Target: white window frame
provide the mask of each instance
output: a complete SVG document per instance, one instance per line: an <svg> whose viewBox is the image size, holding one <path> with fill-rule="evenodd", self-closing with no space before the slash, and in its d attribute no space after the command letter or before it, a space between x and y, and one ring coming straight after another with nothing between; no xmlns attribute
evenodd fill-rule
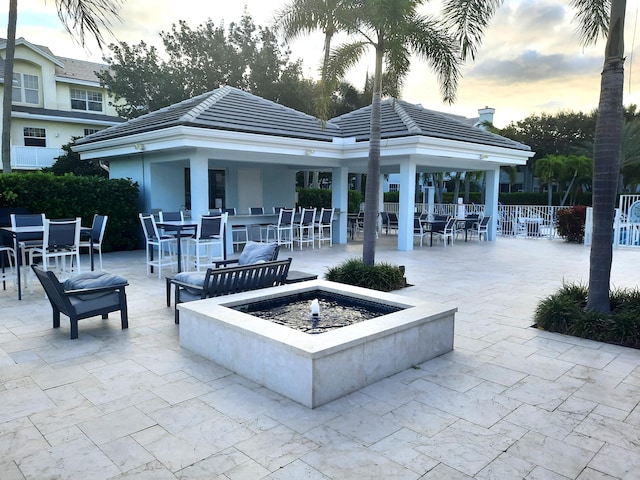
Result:
<svg viewBox="0 0 640 480"><path fill-rule="evenodd" d="M399 187L400 187L399 183L389 183L389 192L399 192Z"/></svg>
<svg viewBox="0 0 640 480"><path fill-rule="evenodd" d="M25 146L36 147L46 147L46 129L39 127L23 127L23 139ZM39 145L37 143L43 143ZM34 140L27 140L32 139Z"/></svg>
<svg viewBox="0 0 640 480"><path fill-rule="evenodd" d="M102 129L95 129L85 128L84 131L84 136L88 136L94 133L96 133L100 131Z"/></svg>
<svg viewBox="0 0 640 480"><path fill-rule="evenodd" d="M91 90L87 90L75 88L70 88L70 94L71 110L79 110L93 112L104 112L103 103L103 96L102 92Z"/></svg>
<svg viewBox="0 0 640 480"><path fill-rule="evenodd" d="M18 103L22 103L35 105L39 105L40 101L39 77L37 75L14 72L13 77L12 101Z"/></svg>

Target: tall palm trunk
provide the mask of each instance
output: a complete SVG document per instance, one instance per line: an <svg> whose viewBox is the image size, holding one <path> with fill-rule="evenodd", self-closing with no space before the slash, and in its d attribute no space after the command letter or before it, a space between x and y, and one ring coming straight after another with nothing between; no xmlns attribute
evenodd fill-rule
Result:
<svg viewBox="0 0 640 480"><path fill-rule="evenodd" d="M380 48L376 48L375 71L372 104L370 126L369 155L365 192L364 238L363 245L363 262L367 265L375 265L375 254L377 223L377 215L379 199L380 173L381 116L382 65L384 51Z"/></svg>
<svg viewBox="0 0 640 480"><path fill-rule="evenodd" d="M10 147L11 133L11 120L13 88L13 72L15 52L15 44L17 17L17 0L10 0L9 5L9 11L5 60L4 77L4 86L2 120L1 151L2 159L2 167L3 173L11 173L11 151Z"/></svg>
<svg viewBox="0 0 640 480"><path fill-rule="evenodd" d="M624 50L624 28L626 0L612 0L610 21L602 75L600 97L595 136L593 168L593 232L590 256L590 270L587 309L604 313L610 313L610 281L612 258L613 224L621 154L621 143L623 123Z"/></svg>

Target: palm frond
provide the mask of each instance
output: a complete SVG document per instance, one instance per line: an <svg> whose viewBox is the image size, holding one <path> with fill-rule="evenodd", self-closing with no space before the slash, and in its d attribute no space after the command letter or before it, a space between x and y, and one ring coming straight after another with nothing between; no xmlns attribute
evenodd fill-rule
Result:
<svg viewBox="0 0 640 480"><path fill-rule="evenodd" d="M446 102L451 103L455 100L457 86L460 75L459 71L461 59L456 41L447 32L439 21L425 17L417 17L411 24L411 30L407 38L410 43L412 51L423 58L429 64L438 77L442 96Z"/></svg>
<svg viewBox="0 0 640 480"><path fill-rule="evenodd" d="M484 31L495 14L496 10L504 3L504 0L443 0L443 13L445 25L453 31L455 37L459 43L460 52L463 60L470 56L474 60L478 49L481 44L484 36Z"/></svg>
<svg viewBox="0 0 640 480"><path fill-rule="evenodd" d="M331 54L327 71L327 76L330 81L340 80L345 76L347 71L357 64L364 54L371 43L364 41L363 41L344 44L334 49Z"/></svg>
<svg viewBox="0 0 640 480"><path fill-rule="evenodd" d="M80 45L85 46L87 32L92 35L95 39L100 49L102 49L105 42L101 29L111 33L112 20L121 20L118 11L122 0L56 0L56 6L58 15L66 30L74 37L74 32L78 34Z"/></svg>
<svg viewBox="0 0 640 480"><path fill-rule="evenodd" d="M609 25L609 16L611 5L611 0L572 0L571 5L576 11L575 18L579 25L578 29L582 45L588 45L596 43L598 39L607 37Z"/></svg>

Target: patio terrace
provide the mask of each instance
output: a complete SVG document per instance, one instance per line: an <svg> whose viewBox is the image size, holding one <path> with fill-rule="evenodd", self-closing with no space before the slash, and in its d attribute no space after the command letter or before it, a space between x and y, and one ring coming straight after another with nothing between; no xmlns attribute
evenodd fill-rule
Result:
<svg viewBox="0 0 640 480"><path fill-rule="evenodd" d="M56 478L79 479L369 479L636 479L640 463L640 351L531 329L533 311L539 300L566 282L588 280L589 248L557 241L498 237L497 242L458 242L450 249L439 244L398 252L395 236L380 236L375 259L405 266L410 287L396 293L458 307L454 351L311 411L179 347L179 326L173 323L173 308L165 307L165 281L145 274L143 251L104 254L105 269L128 278L129 329L122 332L117 314L105 323L98 318L80 321L78 340L69 340L69 323L64 316L60 330L51 329L51 309L39 286L20 302L12 285L0 293L0 467L2 480ZM327 267L361 254L361 242L350 241L347 245L281 252L281 257L293 256L292 269L324 274ZM640 258L637 250L615 249L612 278L615 287L637 287Z"/></svg>

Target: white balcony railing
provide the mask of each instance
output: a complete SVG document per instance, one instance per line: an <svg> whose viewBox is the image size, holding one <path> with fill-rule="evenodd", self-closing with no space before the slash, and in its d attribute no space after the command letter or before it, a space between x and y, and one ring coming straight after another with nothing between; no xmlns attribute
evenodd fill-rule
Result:
<svg viewBox="0 0 640 480"><path fill-rule="evenodd" d="M56 162L56 158L64 154L64 150L59 148L43 147L35 147L11 146L11 163L12 169L19 170L38 170L46 167L50 167Z"/></svg>

